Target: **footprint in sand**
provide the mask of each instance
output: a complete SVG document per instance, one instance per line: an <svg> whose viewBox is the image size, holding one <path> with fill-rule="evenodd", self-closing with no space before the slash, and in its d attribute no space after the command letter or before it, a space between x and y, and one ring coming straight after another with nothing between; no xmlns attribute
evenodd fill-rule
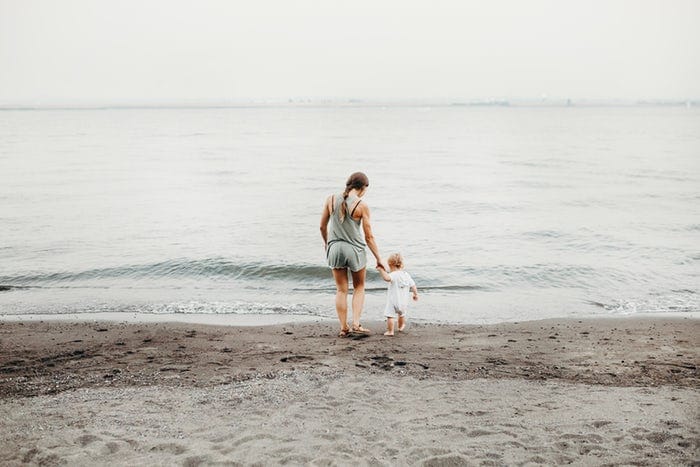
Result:
<svg viewBox="0 0 700 467"><path fill-rule="evenodd" d="M390 370L393 365L393 360L391 357L383 356L372 356L371 359L372 361L371 366L381 368L385 370Z"/></svg>
<svg viewBox="0 0 700 467"><path fill-rule="evenodd" d="M202 465L206 465L210 464L209 456L194 456L186 458L183 463L183 467L197 467Z"/></svg>
<svg viewBox="0 0 700 467"><path fill-rule="evenodd" d="M476 411L469 411L465 412L465 415L474 416L482 416L488 414L489 412L478 410Z"/></svg>
<svg viewBox="0 0 700 467"><path fill-rule="evenodd" d="M111 441L111 442L106 443L104 448L105 452L107 455L111 455L116 453L120 450L120 446L119 443Z"/></svg>
<svg viewBox="0 0 700 467"><path fill-rule="evenodd" d="M86 434L79 437L75 440L81 447L85 447L94 442L100 440L98 439L101 439L96 436L88 434Z"/></svg>
<svg viewBox="0 0 700 467"><path fill-rule="evenodd" d="M32 461L40 452L37 448L32 448L24 454L23 459L22 457L22 462L26 464Z"/></svg>
<svg viewBox="0 0 700 467"><path fill-rule="evenodd" d="M175 455L179 455L187 451L187 448L181 445L173 443L166 443L157 445L151 447L150 451L160 451L170 453Z"/></svg>
<svg viewBox="0 0 700 467"><path fill-rule="evenodd" d="M421 465L425 467L445 467L458 466L469 465L469 459L460 455L445 455L443 456L437 456L426 459L422 461Z"/></svg>
<svg viewBox="0 0 700 467"><path fill-rule="evenodd" d="M288 357L284 357L279 360L282 362L294 362L307 361L314 360L313 357L302 355L293 355Z"/></svg>
<svg viewBox="0 0 700 467"><path fill-rule="evenodd" d="M657 444L662 444L671 439L678 437L678 435L675 435L668 432L652 432L645 436L646 439L651 442Z"/></svg>
<svg viewBox="0 0 700 467"><path fill-rule="evenodd" d="M586 435L578 434L566 433L562 435L561 434L560 439L569 440L580 443L595 443L599 444L604 442L604 438L600 436L595 434L590 434Z"/></svg>
<svg viewBox="0 0 700 467"><path fill-rule="evenodd" d="M384 355L385 356L373 356L370 358L378 363L386 363L393 360L392 358Z"/></svg>

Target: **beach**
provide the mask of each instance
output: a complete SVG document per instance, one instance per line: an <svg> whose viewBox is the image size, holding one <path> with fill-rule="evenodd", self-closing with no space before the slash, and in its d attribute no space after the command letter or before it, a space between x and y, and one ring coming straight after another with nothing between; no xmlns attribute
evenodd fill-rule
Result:
<svg viewBox="0 0 700 467"><path fill-rule="evenodd" d="M695 317L636 317L543 320L489 325L411 324L406 332L392 338L381 337L383 322L365 323L375 332L369 337L337 338L336 322L324 320L260 326L219 326L190 323L131 323L104 321L1 321L0 330L0 465L256 465L285 464L334 465L499 465L557 464L592 465L692 465L700 462L700 373L700 321Z"/></svg>
<svg viewBox="0 0 700 467"><path fill-rule="evenodd" d="M700 28L700 1L588 2L428 2L132 2L47 2L6 0L0 8L0 467L49 466L560 466L700 466ZM408 327L389 337L385 315L392 310L408 319Z"/></svg>

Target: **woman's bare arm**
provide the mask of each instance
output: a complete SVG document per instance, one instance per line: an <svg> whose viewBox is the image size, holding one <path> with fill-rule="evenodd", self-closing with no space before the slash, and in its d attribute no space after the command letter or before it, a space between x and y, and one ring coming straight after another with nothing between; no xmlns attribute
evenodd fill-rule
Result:
<svg viewBox="0 0 700 467"><path fill-rule="evenodd" d="M327 229L330 218L332 206L331 208L331 202L332 196L329 196L325 202L321 217L320 224L321 237L322 237L324 245L324 252L327 248L327 236L328 234Z"/></svg>
<svg viewBox="0 0 700 467"><path fill-rule="evenodd" d="M375 240L372 232L370 216L370 210L366 203L362 202L358 207L359 214L362 221L363 228L366 242L370 250L374 256L376 260L378 265L383 265L381 257Z"/></svg>

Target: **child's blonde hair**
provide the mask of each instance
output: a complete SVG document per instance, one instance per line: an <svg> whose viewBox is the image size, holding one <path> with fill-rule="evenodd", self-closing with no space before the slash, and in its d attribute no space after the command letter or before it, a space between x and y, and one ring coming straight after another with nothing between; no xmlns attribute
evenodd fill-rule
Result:
<svg viewBox="0 0 700 467"><path fill-rule="evenodd" d="M388 258L388 262L389 266L392 266L400 270L403 266L403 258L400 253L393 253L395 254L391 254Z"/></svg>

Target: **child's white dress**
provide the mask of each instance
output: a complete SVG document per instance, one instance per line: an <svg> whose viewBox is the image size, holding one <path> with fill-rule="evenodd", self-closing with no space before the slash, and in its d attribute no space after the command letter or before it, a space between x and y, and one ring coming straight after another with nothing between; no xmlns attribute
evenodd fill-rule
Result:
<svg viewBox="0 0 700 467"><path fill-rule="evenodd" d="M388 287L386 306L384 312L384 317L393 317L397 314L405 316L410 298L410 288L416 284L411 277L406 271L401 270L397 270L389 273L391 281Z"/></svg>

